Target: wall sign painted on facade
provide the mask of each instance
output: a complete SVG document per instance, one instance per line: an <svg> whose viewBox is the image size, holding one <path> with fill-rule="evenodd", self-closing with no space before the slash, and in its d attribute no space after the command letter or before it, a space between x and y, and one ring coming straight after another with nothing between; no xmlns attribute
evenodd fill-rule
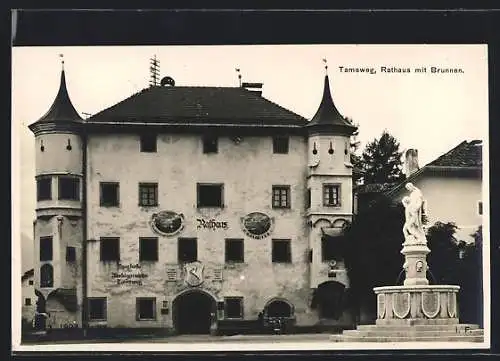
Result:
<svg viewBox="0 0 500 361"><path fill-rule="evenodd" d="M203 270L204 272L204 265L197 261L195 262L189 263L184 265L184 273L185 271L184 281L190 286L195 287L200 285L203 283L204 279Z"/></svg>
<svg viewBox="0 0 500 361"><path fill-rule="evenodd" d="M242 228L245 234L253 238L260 239L267 237L272 231L274 222L274 218L270 217L264 213L258 212L252 212L241 218Z"/></svg>
<svg viewBox="0 0 500 361"><path fill-rule="evenodd" d="M111 277L112 279L116 280L117 285L134 285L143 286L143 279L149 276L141 271L141 264L118 264L118 272L112 272Z"/></svg>
<svg viewBox="0 0 500 361"><path fill-rule="evenodd" d="M167 236L171 236L176 234L180 232L184 227L184 215L182 214L171 211L161 211L152 215L151 222L151 226L154 231L162 235Z"/></svg>
<svg viewBox="0 0 500 361"><path fill-rule="evenodd" d="M228 223L225 221L218 221L214 219L207 220L201 218L197 218L197 220L198 224L197 229L205 229L216 230L221 229L225 230L228 229Z"/></svg>

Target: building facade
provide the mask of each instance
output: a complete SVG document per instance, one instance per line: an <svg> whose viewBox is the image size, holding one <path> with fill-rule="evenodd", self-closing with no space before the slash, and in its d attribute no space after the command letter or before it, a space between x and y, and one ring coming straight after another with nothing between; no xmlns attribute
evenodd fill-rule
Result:
<svg viewBox="0 0 500 361"><path fill-rule="evenodd" d="M169 328L181 333L209 333L228 323L239 325L264 317L281 316L297 327L319 324L350 325L352 321L346 307L349 302L349 284L345 267L331 245L342 236L343 226L352 219L352 166L350 162L350 137L356 129L336 108L331 97L329 79L325 75L323 96L315 117L308 120L265 99L260 92L261 84L244 84L240 87L176 87L170 77L160 86L152 86L87 119L82 119L71 103L63 68L59 91L53 104L43 117L29 126L35 136L37 196L35 231L35 284L42 307L49 315L51 328L60 328L71 322L87 327L139 327Z"/></svg>

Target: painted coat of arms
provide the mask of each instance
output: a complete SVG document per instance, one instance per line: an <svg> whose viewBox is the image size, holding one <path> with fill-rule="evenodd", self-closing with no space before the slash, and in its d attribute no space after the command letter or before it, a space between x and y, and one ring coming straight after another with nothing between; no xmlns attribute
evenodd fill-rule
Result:
<svg viewBox="0 0 500 361"><path fill-rule="evenodd" d="M151 222L151 226L154 231L162 235L171 236L175 234L180 232L184 227L184 215L171 211L161 211L152 215Z"/></svg>
<svg viewBox="0 0 500 361"><path fill-rule="evenodd" d="M204 280L203 273L204 269L204 265L197 261L195 262L189 263L185 265L184 266L184 273L185 271L184 281L190 286L194 287L198 286L202 284Z"/></svg>

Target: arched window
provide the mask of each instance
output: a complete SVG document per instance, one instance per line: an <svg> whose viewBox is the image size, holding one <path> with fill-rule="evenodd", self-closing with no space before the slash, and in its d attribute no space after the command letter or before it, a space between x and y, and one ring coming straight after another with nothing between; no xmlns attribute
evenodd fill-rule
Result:
<svg viewBox="0 0 500 361"><path fill-rule="evenodd" d="M45 264L41 267L40 272L40 286L44 288L54 287L53 286L54 281L53 276L53 267L49 264Z"/></svg>
<svg viewBox="0 0 500 361"><path fill-rule="evenodd" d="M288 302L281 300L274 300L266 306L267 316L268 317L291 317L292 315L292 307Z"/></svg>

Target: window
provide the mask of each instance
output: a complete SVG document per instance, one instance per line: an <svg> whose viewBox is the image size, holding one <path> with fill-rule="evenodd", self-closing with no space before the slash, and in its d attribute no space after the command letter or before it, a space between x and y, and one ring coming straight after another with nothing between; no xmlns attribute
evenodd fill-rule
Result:
<svg viewBox="0 0 500 361"><path fill-rule="evenodd" d="M155 320L156 318L156 299L154 298L137 298L136 301L136 307L137 319L140 320Z"/></svg>
<svg viewBox="0 0 500 361"><path fill-rule="evenodd" d="M119 206L119 183L113 182L100 182L100 205L106 207L115 207Z"/></svg>
<svg viewBox="0 0 500 361"><path fill-rule="evenodd" d="M75 247L68 246L67 248L66 246L66 261L69 262L75 262L76 260L76 251Z"/></svg>
<svg viewBox="0 0 500 361"><path fill-rule="evenodd" d="M33 280L29 280L29 285L33 285L34 283L34 281Z"/></svg>
<svg viewBox="0 0 500 361"><path fill-rule="evenodd" d="M37 179L37 199L38 201L47 200L51 200L52 198L51 185L52 187L52 178L48 177L41 177Z"/></svg>
<svg viewBox="0 0 500 361"><path fill-rule="evenodd" d="M53 280L54 282L53 275L53 267L49 264L45 264L41 266L40 271L40 287L44 288L48 288L53 287Z"/></svg>
<svg viewBox="0 0 500 361"><path fill-rule="evenodd" d="M158 238L148 238L142 237L144 238L139 238L139 259L142 263L142 261L158 261Z"/></svg>
<svg viewBox="0 0 500 361"><path fill-rule="evenodd" d="M323 187L323 205L326 206L340 206L340 185L326 184L324 184Z"/></svg>
<svg viewBox="0 0 500 361"><path fill-rule="evenodd" d="M284 136L275 136L277 137L273 137L273 153L280 154L287 154L289 150L289 138Z"/></svg>
<svg viewBox="0 0 500 361"><path fill-rule="evenodd" d="M322 262L323 261L329 261L334 260L339 256L338 251L339 253L339 249L338 246L340 241L341 243L340 237L330 238L332 237L323 237L321 241Z"/></svg>
<svg viewBox="0 0 500 361"><path fill-rule="evenodd" d="M53 244L52 240L53 240L51 236L47 237L41 237L40 240L40 261L51 261L53 257Z"/></svg>
<svg viewBox="0 0 500 361"><path fill-rule="evenodd" d="M272 239L272 263L291 263L291 245L290 240L280 239Z"/></svg>
<svg viewBox="0 0 500 361"><path fill-rule="evenodd" d="M306 198L306 209L309 209L311 206L311 189L309 188L307 189Z"/></svg>
<svg viewBox="0 0 500 361"><path fill-rule="evenodd" d="M479 215L483 215L483 203L482 201L478 201L478 213Z"/></svg>
<svg viewBox="0 0 500 361"><path fill-rule="evenodd" d="M140 136L140 151L143 152L156 152L157 150L157 138L156 134L145 134Z"/></svg>
<svg viewBox="0 0 500 361"><path fill-rule="evenodd" d="M244 246L243 239L226 239L225 242L225 259L226 263L228 262L232 262L236 263L240 262L244 262Z"/></svg>
<svg viewBox="0 0 500 361"><path fill-rule="evenodd" d="M206 135L207 136L203 136L203 153L217 153L218 151L218 140L216 136Z"/></svg>
<svg viewBox="0 0 500 361"><path fill-rule="evenodd" d="M30 306L32 305L31 300L31 298L25 298L25 306Z"/></svg>
<svg viewBox="0 0 500 361"><path fill-rule="evenodd" d="M225 318L236 318L240 319L243 318L243 298L241 297L225 297L224 299L225 313Z"/></svg>
<svg viewBox="0 0 500 361"><path fill-rule="evenodd" d="M120 259L119 238L105 237L100 239L100 261L119 261Z"/></svg>
<svg viewBox="0 0 500 361"><path fill-rule="evenodd" d="M59 190L59 200L80 200L80 179L73 177L61 176L58 178Z"/></svg>
<svg viewBox="0 0 500 361"><path fill-rule="evenodd" d="M290 186L280 186L274 185L276 186L272 186L272 191L273 195L272 204L273 208L290 208Z"/></svg>
<svg viewBox="0 0 500 361"><path fill-rule="evenodd" d="M203 184L197 183L197 207L223 207L223 184Z"/></svg>
<svg viewBox="0 0 500 361"><path fill-rule="evenodd" d="M197 260L197 238L178 238L178 259L179 263L186 262L193 262Z"/></svg>
<svg viewBox="0 0 500 361"><path fill-rule="evenodd" d="M107 319L107 315L106 298L102 297L98 298L88 298L88 311L89 319L90 321L105 320Z"/></svg>
<svg viewBox="0 0 500 361"><path fill-rule="evenodd" d="M142 206L157 206L158 204L158 184L156 183L140 183L139 186L139 205Z"/></svg>

